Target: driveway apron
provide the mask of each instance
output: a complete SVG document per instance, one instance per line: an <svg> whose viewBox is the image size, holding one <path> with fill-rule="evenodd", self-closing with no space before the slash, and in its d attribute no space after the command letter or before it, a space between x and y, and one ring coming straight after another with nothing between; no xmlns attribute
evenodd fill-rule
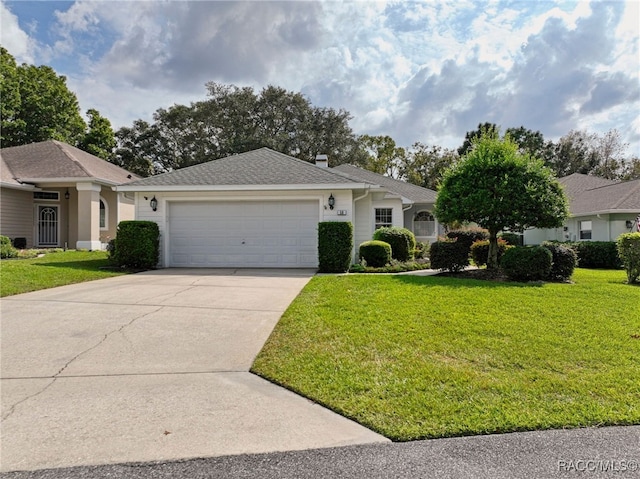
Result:
<svg viewBox="0 0 640 479"><path fill-rule="evenodd" d="M317 448L388 441L381 436L314 403L249 373L249 368L285 309L314 274L311 270L221 270L167 269L78 284L9 297L1 299L1 423L0 471L25 470L126 462L161 461L188 458Z"/></svg>

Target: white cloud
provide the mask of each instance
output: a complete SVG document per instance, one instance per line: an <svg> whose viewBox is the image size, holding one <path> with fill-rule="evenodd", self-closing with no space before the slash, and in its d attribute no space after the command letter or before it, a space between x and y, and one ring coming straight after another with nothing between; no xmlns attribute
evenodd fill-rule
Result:
<svg viewBox="0 0 640 479"><path fill-rule="evenodd" d="M0 2L0 42L14 57L18 63L32 63L34 59L35 42L29 36L19 25L18 18L5 6L4 2Z"/></svg>

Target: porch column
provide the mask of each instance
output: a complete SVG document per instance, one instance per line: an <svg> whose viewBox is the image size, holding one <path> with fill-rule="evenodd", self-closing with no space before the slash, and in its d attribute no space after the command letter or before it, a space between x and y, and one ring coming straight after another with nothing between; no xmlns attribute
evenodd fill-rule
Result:
<svg viewBox="0 0 640 479"><path fill-rule="evenodd" d="M94 183L79 183L75 186L78 192L78 233L76 245L76 249L101 250L99 215L100 211L99 207L101 186Z"/></svg>

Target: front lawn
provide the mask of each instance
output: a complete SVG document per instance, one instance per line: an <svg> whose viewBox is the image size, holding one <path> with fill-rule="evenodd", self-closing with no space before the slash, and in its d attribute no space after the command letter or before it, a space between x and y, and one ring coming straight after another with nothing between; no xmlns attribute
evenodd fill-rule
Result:
<svg viewBox="0 0 640 479"><path fill-rule="evenodd" d="M640 287L625 284L625 272L577 269L572 284L527 285L441 277L351 275L314 277L286 312L253 365L253 372L310 398L394 440L401 440L554 428L607 425L640 424Z"/></svg>
<svg viewBox="0 0 640 479"><path fill-rule="evenodd" d="M39 258L27 259L9 259L0 261L0 297L12 295L70 284L99 279L124 274L123 271L99 269L108 265L107 253L102 251L91 252L70 250L72 251L48 253Z"/></svg>

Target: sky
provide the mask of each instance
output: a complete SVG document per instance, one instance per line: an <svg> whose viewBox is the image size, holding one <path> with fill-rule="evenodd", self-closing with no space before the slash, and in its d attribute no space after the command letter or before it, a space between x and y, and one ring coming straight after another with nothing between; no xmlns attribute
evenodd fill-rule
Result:
<svg viewBox="0 0 640 479"><path fill-rule="evenodd" d="M0 42L21 63L48 65L67 78L68 87L76 93L83 112L93 107L112 122L114 129L131 125L136 118L151 121L155 109L205 100L207 81L261 89L271 84L304 94L314 106L348 110L353 117L350 124L356 134L389 135L402 147L418 142L452 148L462 145L465 132L475 129L479 123L492 122L505 128L522 126L542 132L546 139L556 140L574 128L601 134L616 128L628 146L626 154L640 156L640 1L449 0L445 1L150 1L42 1L0 0Z"/></svg>

